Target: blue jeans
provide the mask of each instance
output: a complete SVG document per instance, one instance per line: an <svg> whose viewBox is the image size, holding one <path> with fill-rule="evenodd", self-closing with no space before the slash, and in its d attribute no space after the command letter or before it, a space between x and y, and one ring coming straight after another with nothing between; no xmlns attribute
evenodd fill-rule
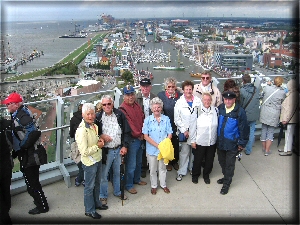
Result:
<svg viewBox="0 0 300 225"><path fill-rule="evenodd" d="M141 147L142 141L137 138L134 138L129 144L128 152L126 155L126 164L125 177L126 183L125 187L128 191L132 188L134 183L139 183L140 181L141 173L142 159L142 155L143 151Z"/></svg>
<svg viewBox="0 0 300 225"><path fill-rule="evenodd" d="M102 164L102 172L100 190L100 198L107 198L108 196L108 175L110 171L111 167L112 167L113 173L112 179L113 187L113 194L118 197L121 193L120 188L120 172L121 158L120 151L121 147L120 146L117 150L109 149L108 151L106 163L107 164Z"/></svg>
<svg viewBox="0 0 300 225"><path fill-rule="evenodd" d="M245 148L245 152L248 154L250 154L252 152L253 142L254 144L254 139L255 137L254 136L256 121L250 121L249 120L248 125L250 129L249 140Z"/></svg>
<svg viewBox="0 0 300 225"><path fill-rule="evenodd" d="M80 184L81 183L84 181L84 171L82 165L83 165L81 161L77 164L79 171L77 175L77 180Z"/></svg>
<svg viewBox="0 0 300 225"><path fill-rule="evenodd" d="M84 199L85 211L86 213L90 213L95 212L95 208L102 206L99 195L100 191L101 169L102 171L102 163L101 161L89 166L85 166L83 163L82 165L84 172L85 181L84 194Z"/></svg>

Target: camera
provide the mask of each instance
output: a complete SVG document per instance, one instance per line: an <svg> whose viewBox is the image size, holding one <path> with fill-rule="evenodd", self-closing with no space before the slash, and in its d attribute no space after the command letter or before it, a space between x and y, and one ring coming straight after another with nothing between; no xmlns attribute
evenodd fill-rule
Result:
<svg viewBox="0 0 300 225"><path fill-rule="evenodd" d="M239 162L241 160L242 154L240 151L236 156L236 157L238 160Z"/></svg>

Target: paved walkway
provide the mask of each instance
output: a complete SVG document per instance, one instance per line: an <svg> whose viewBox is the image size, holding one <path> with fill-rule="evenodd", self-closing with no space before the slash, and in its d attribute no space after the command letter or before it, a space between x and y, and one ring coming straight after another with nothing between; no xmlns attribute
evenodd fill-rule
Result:
<svg viewBox="0 0 300 225"><path fill-rule="evenodd" d="M185 224L190 223L208 223L212 224L221 223L249 224L253 223L258 224L299 224L299 178L299 157L295 155L283 157L278 155L276 145L277 139L272 147L273 153L268 156L264 156L261 150L260 142L256 140L252 154L248 156L243 154L241 162L236 162L235 175L228 194L224 196L220 194L221 185L217 184L217 180L222 177L216 154L213 170L211 174L211 184L207 185L200 178L198 184L192 184L190 174L184 176L181 182L176 181L176 171L173 170L167 174L167 184L171 192L170 194L165 194L162 189L158 189L157 195L153 196L150 192L149 174L144 180L149 183L145 186L135 186L138 192L135 196L125 191L128 198L122 207L122 201L112 195L112 186L109 186L108 211L99 211L103 218L99 220L94 220L84 215L83 192L83 187L74 187L74 178L72 178L73 187L67 188L63 180L53 184L45 186L44 190L49 202L50 210L47 214L29 215L27 211L34 207L32 198L25 192L12 197L12 207L10 213L12 219L15 224L32 223L51 223L55 224L62 223L78 223L82 224L91 223L101 223L105 224L118 223L150 223L154 224L171 223ZM281 148L285 140L282 140Z"/></svg>

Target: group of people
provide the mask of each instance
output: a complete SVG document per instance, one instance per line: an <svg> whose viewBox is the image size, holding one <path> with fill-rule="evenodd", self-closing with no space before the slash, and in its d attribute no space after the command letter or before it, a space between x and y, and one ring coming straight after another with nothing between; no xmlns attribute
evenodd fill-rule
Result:
<svg viewBox="0 0 300 225"><path fill-rule="evenodd" d="M244 150L246 155L251 155L256 121L260 120L262 127L261 141L264 154L269 155L274 132L279 121L287 125L284 150L279 150L281 155L290 155L295 126L298 121L297 105L292 104L298 96L296 88L296 81L292 79L287 83L288 91L282 89L283 77L276 77L273 85L265 87L263 91L264 95L260 106L260 91L251 81L251 77L247 74L242 77L243 85L240 89L232 79L226 81L223 94L213 83L211 73L204 73L201 77L201 82L195 85L192 81L183 81L181 88L176 86L178 81L172 77L165 79L164 90L155 95L151 91L152 86L150 79L145 78L140 81L140 90L137 94L133 87L128 85L123 88L124 100L118 109L114 107L114 98L109 95L102 96L97 110L92 103L80 104L70 123L70 136L74 139L80 155L80 160L76 161L80 172L75 179L75 186L84 185L84 197L85 215L99 220L101 216L96 210L108 210L108 180L112 182L114 196L123 200L127 199L126 195L122 194L122 187L130 194L138 194L134 185L148 185L140 178L145 178L149 169L151 195L157 195L159 186L164 193L170 193L166 180L168 171L177 170L176 180L180 182L187 173L192 174L192 183L197 184L203 166L203 179L206 184L210 184L209 176L213 168L214 157L216 152L223 176L216 182L222 185L220 193L224 195L228 193L234 173L237 156ZM24 175L28 192L34 199L35 208L29 211L30 214L46 213L49 209L48 204L39 181L39 166L24 168L21 163L21 170ZM24 125L32 120L30 111L23 103L22 97L18 93L13 93L3 100L12 116L12 121L15 121L15 115L23 108L30 113L24 116ZM25 151L21 147L18 132L12 131L12 147L21 161ZM125 161L124 188L120 184L120 164ZM6 201L6 198L1 196L1 201Z"/></svg>

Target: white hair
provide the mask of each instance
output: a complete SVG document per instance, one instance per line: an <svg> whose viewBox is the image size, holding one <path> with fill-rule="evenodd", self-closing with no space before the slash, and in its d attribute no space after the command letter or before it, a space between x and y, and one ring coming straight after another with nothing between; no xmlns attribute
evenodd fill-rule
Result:
<svg viewBox="0 0 300 225"><path fill-rule="evenodd" d="M91 110L95 111L95 108L93 104L91 103L84 103L82 107L82 114L86 114L85 113Z"/></svg>

